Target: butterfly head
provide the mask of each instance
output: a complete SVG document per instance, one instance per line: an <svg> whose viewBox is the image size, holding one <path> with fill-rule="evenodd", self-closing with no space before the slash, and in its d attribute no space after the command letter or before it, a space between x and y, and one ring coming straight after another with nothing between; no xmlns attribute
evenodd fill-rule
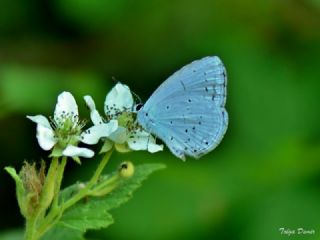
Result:
<svg viewBox="0 0 320 240"><path fill-rule="evenodd" d="M137 113L139 111L143 108L143 104L141 103L137 103L139 104L135 104L133 107L133 112Z"/></svg>

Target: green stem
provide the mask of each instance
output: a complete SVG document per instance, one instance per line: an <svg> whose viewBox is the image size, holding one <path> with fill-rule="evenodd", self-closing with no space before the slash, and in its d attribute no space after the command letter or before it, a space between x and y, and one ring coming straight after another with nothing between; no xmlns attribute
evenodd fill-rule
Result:
<svg viewBox="0 0 320 240"><path fill-rule="evenodd" d="M113 151L113 149L111 149L111 150L107 152L99 164L99 165L94 174L89 182L86 187L89 188L90 188L95 184L96 184L99 179L100 176L107 163L108 163Z"/></svg>
<svg viewBox="0 0 320 240"><path fill-rule="evenodd" d="M87 195L88 191L97 183L100 176L104 168L109 161L110 158L113 151L114 150L111 150L107 152L104 157L99 164L99 165L94 174L90 180L86 185L86 187L82 189L75 195L67 201L62 205L62 211L66 211L65 210L73 205Z"/></svg>
<svg viewBox="0 0 320 240"><path fill-rule="evenodd" d="M67 157L64 156L62 159L61 164L58 166L57 171L57 175L55 187L53 203L52 204L52 209L54 209L58 207L59 194L63 177L64 172L67 161Z"/></svg>
<svg viewBox="0 0 320 240"><path fill-rule="evenodd" d="M34 236L36 232L36 219L35 217L31 217L27 219L26 220L26 227L25 236L25 240L35 240L38 239L34 237Z"/></svg>
<svg viewBox="0 0 320 240"><path fill-rule="evenodd" d="M62 203L59 207L55 208L54 207L47 216L39 227L38 233L37 236L40 237L54 225L60 218L65 210L72 206L80 200L86 196L87 196L93 186L97 183L102 172L109 160L112 154L113 150L109 150L105 155L99 164L95 172L90 180L86 185L85 188L82 189L76 194L71 198L64 203ZM64 160L63 159L61 165L59 169L61 169ZM59 179L59 174L58 177Z"/></svg>
<svg viewBox="0 0 320 240"><path fill-rule="evenodd" d="M41 193L40 197L39 204L32 215L26 219L26 226L25 239L28 240L34 240L38 239L36 235L37 225L39 220L41 220L45 214L46 209L48 208L51 203L53 197L56 178L57 169L58 165L58 158L56 157L57 158L53 158L48 171Z"/></svg>
<svg viewBox="0 0 320 240"><path fill-rule="evenodd" d="M91 191L91 192L94 191L99 191L104 189L108 186L111 186L117 184L119 179L119 174L117 174L108 179L100 183L94 187Z"/></svg>

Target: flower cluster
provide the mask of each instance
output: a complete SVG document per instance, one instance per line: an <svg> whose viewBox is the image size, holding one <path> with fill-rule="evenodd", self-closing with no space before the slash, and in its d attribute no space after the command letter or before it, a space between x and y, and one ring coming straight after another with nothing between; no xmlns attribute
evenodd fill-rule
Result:
<svg viewBox="0 0 320 240"><path fill-rule="evenodd" d="M64 156L71 157L76 161L80 163L79 157L90 158L94 156L94 152L88 148L77 146L80 142L91 145L98 143L101 138L104 142L101 152L107 152L114 146L118 151L123 152L134 150L146 150L152 153L163 150L163 145L157 145L154 137L143 129L136 121L136 113L134 109L135 104L130 89L125 85L118 83L113 88L106 96L104 107L105 116L100 115L91 96L85 96L84 99L90 110L90 117L94 126L84 130L86 122L79 119L77 103L71 93L67 92L63 92L58 96L58 100L55 109L53 118L47 118L43 115L27 116L31 121L37 123L37 139L41 148L45 150L52 150L50 157L55 157Z"/></svg>

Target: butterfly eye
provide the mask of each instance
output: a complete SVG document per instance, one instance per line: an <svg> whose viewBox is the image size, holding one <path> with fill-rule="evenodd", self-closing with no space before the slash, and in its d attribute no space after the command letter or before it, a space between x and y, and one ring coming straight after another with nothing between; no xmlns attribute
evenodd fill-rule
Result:
<svg viewBox="0 0 320 240"><path fill-rule="evenodd" d="M139 103L140 104L136 104L135 109L135 111L139 111L143 106L143 104Z"/></svg>

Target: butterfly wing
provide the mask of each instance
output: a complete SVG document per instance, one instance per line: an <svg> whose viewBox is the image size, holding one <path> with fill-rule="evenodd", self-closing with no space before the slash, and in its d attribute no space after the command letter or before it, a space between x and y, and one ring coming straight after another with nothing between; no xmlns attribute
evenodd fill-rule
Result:
<svg viewBox="0 0 320 240"><path fill-rule="evenodd" d="M222 139L226 131L228 123L228 115L225 109L226 95L226 87L227 81L225 69L220 59L215 57L207 57L193 62L183 67L166 80L152 95L143 107L138 113L138 122L148 131L154 134L164 141L174 155L182 159L187 155L197 158L207 153L215 148Z"/></svg>

